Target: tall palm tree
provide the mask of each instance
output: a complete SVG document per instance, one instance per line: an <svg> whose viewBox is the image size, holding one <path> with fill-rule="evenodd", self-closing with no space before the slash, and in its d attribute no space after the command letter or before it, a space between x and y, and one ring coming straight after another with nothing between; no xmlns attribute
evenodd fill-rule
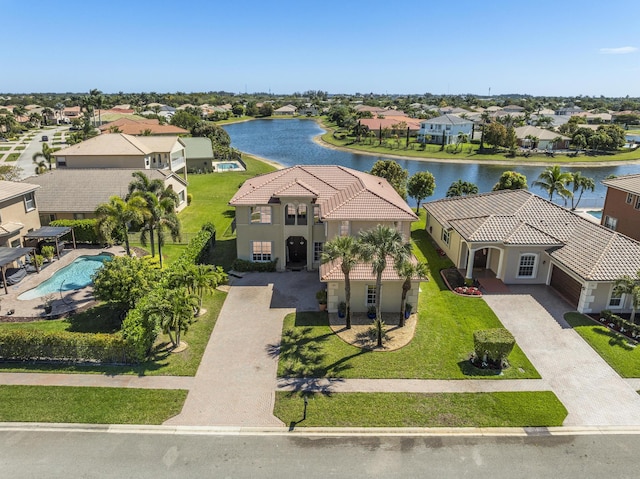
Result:
<svg viewBox="0 0 640 479"><path fill-rule="evenodd" d="M53 116L53 112L54 113L52 109L48 107L44 107L42 111L42 116L44 125L47 126L49 121L48 121L51 116Z"/></svg>
<svg viewBox="0 0 640 479"><path fill-rule="evenodd" d="M399 327L403 327L405 323L406 298L408 293L411 288L411 283L413 279L418 278L422 279L427 277L428 269L426 263L415 263L411 261L404 261L396 266L399 276L403 278L404 280L402 287L401 307L400 316Z"/></svg>
<svg viewBox="0 0 640 479"><path fill-rule="evenodd" d="M575 210L578 206L585 190L594 191L595 189L595 182L593 178L583 176L580 171L571 173L571 177L570 184L572 184L571 209ZM579 194L578 198L574 203L575 195L579 189Z"/></svg>
<svg viewBox="0 0 640 479"><path fill-rule="evenodd" d="M98 108L98 112L99 118L98 122L101 126L101 110L104 106L105 98L101 91L97 89L92 89L89 93L92 101L92 105L96 108ZM94 117L94 127L96 123L95 120L95 114Z"/></svg>
<svg viewBox="0 0 640 479"><path fill-rule="evenodd" d="M210 293L214 291L217 286L226 282L226 275L221 267L217 267L210 265L199 264L193 266L191 269L191 284L193 288L193 292L197 294L199 298L199 309L202 309L203 299L204 293Z"/></svg>
<svg viewBox="0 0 640 479"><path fill-rule="evenodd" d="M634 324L636 311L640 306L640 270L637 270L635 279L629 275L625 275L615 281L613 290L615 294L621 295L623 294L631 296L631 304L632 308L631 312L630 321Z"/></svg>
<svg viewBox="0 0 640 479"><path fill-rule="evenodd" d="M538 180L534 181L533 185L541 188L547 192L549 196L549 200L553 202L553 197L555 193L565 199L573 196L572 192L566 188L567 185L572 179L571 173L567 172L562 172L559 165L548 166L538 177Z"/></svg>
<svg viewBox="0 0 640 479"><path fill-rule="evenodd" d="M172 190L165 187L163 181L159 179L151 180L144 172L138 171L132 174L133 179L129 186L129 198L135 195L143 198L147 204L146 224L142 231L141 240L146 246L147 237L150 241L151 251L152 257L155 257L155 232L157 220L162 214L158 208L173 212L178 202L177 194Z"/></svg>
<svg viewBox="0 0 640 479"><path fill-rule="evenodd" d="M376 277L376 317L375 322L377 333L377 343L378 347L382 347L382 338L381 297L382 275L387 267L389 259L395 265L399 264L409 259L411 252L411 245L405 242L403 237L400 232L393 228L385 225L378 224L375 228L360 233L360 240L362 244L362 256L365 261L371 262L373 271Z"/></svg>
<svg viewBox="0 0 640 479"><path fill-rule="evenodd" d="M169 198L159 199L157 204L151 209L151 214L154 218L156 229L158 252L160 263L160 268L163 268L162 246L165 244L165 233L168 231L171 237L174 242L180 238L181 232L181 223L175 211L175 201Z"/></svg>
<svg viewBox="0 0 640 479"><path fill-rule="evenodd" d="M141 223L144 219L144 214L146 206L146 202L141 197L133 197L126 201L118 196L111 196L108 202L100 204L95 211L96 216L98 220L97 223L99 230L106 240L111 241L114 232L118 232L118 236L124 237L126 253L130 257L130 247L128 235L128 226L133 222Z"/></svg>
<svg viewBox="0 0 640 479"><path fill-rule="evenodd" d="M478 186L471 182L462 181L464 180L460 179L451 184L446 193L446 197L464 196L478 193Z"/></svg>
<svg viewBox="0 0 640 479"><path fill-rule="evenodd" d="M357 238L350 236L339 236L324 244L322 256L322 262L325 263L332 261L341 261L340 267L345 279L345 293L346 315L346 329L351 329L351 315L350 306L351 296L350 273L351 270L361 258L361 246Z"/></svg>
<svg viewBox="0 0 640 479"><path fill-rule="evenodd" d="M174 348L179 346L181 341L181 334L187 332L190 325L193 321L194 315L198 302L196 297L188 291L186 287L179 287L171 289L163 290L154 299L144 310L143 314L147 315L155 319L162 329L163 333L168 334L171 342Z"/></svg>
<svg viewBox="0 0 640 479"><path fill-rule="evenodd" d="M45 160L48 165L48 169L51 170L54 159L53 152L54 154L54 149L50 147L47 143L43 143L41 152L37 152L33 154L32 158L33 162L37 164L36 171L37 175L45 172L47 168L46 167ZM39 159L42 158L42 160Z"/></svg>

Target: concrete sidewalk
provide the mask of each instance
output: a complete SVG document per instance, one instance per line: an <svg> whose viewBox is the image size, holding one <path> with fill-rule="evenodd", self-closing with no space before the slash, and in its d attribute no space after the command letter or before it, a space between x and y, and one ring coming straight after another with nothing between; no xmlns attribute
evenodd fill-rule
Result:
<svg viewBox="0 0 640 479"><path fill-rule="evenodd" d="M629 383L620 377L563 319L564 313L571 307L546 286L530 286L509 286L514 294L485 295L485 300L506 327L515 337L518 344L567 409L568 413L564 426L640 426L640 397Z"/></svg>

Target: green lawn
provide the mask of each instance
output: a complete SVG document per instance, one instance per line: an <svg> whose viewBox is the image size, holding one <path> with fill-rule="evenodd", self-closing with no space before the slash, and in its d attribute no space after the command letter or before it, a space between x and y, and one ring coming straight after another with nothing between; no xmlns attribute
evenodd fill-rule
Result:
<svg viewBox="0 0 640 479"><path fill-rule="evenodd" d="M7 162L14 162L18 160L20 156L20 153L12 153L8 155L5 160Z"/></svg>
<svg viewBox="0 0 640 479"><path fill-rule="evenodd" d="M561 426L568 412L553 392L452 393L444 394L390 393L338 393L327 395L311 395L308 402L306 419L303 420L303 400L298 393L276 392L274 414L289 426L312 427L512 427Z"/></svg>
<svg viewBox="0 0 640 479"><path fill-rule="evenodd" d="M0 151L7 151L11 149L11 147L7 146L0 146Z"/></svg>
<svg viewBox="0 0 640 479"><path fill-rule="evenodd" d="M442 152L439 145L426 145L426 149L422 149L415 143L410 143L410 148L406 148L406 139L400 138L398 143L392 141L388 147L385 140L380 146L378 140L371 141L366 139L359 143L354 143L354 137L347 137L341 140L334 137L333 134L335 127L325 121L320 121L321 126L329 131L320 137L327 143L335 146L382 155L393 155L420 158L455 159L473 162L477 160L490 160L508 163L539 162L557 164L585 163L617 161L632 161L640 159L640 150L618 152L614 154L586 155L582 154L576 157L558 154L551 158L543 154L533 155L527 159L521 156L513 158L506 157L506 152L492 154L489 150L479 154L479 144L464 143L459 149L451 145Z"/></svg>
<svg viewBox="0 0 640 479"><path fill-rule="evenodd" d="M575 312L570 312L565 314L564 318L583 339L622 377L629 378L633 378L640 377L640 348L631 345L632 342L627 340L626 337L603 326L597 323L590 318L582 314Z"/></svg>
<svg viewBox="0 0 640 479"><path fill-rule="evenodd" d="M62 423L116 424L159 424L180 413L187 395L187 390L166 390L86 387L36 386L11 386L1 385L0 390L0 402L6 406L0 409L0 422L39 422Z"/></svg>
<svg viewBox="0 0 640 479"><path fill-rule="evenodd" d="M216 291L211 295L206 297L203 305L207 313L196 319L182 339L190 345L185 351L175 354L168 353L167 348L170 344L168 336L162 335L157 342L155 354L149 361L137 365L125 366L105 366L14 363L0 362L0 371L21 372L37 371L46 372L126 374L149 375L193 376L196 372L227 293ZM98 332L112 333L120 328L114 318L118 316L107 306L101 306L66 319L43 321L28 323L1 323L0 328L34 328L47 331L62 330L91 333Z"/></svg>
<svg viewBox="0 0 640 479"><path fill-rule="evenodd" d="M25 149L25 146L16 146L14 149L14 151L21 151Z"/></svg>
<svg viewBox="0 0 640 479"><path fill-rule="evenodd" d="M419 260L428 262L430 270L429 281L422 283L419 299L419 318L414 337L410 344L398 350L389 352L372 352L349 345L331 331L326 313L320 312L308 312L292 313L286 316L283 325L282 351L278 372L279 376L296 375L318 377L368 378L428 378L437 379L494 378L540 378L539 374L517 345L508 358L511 366L498 376L495 372L475 368L467 361L473 349L473 331L480 329L504 327L483 299L457 295L447 290L439 274L440 269L450 265L449 260L438 255L430 242L424 229L424 218L414 224L412 235L415 253Z"/></svg>

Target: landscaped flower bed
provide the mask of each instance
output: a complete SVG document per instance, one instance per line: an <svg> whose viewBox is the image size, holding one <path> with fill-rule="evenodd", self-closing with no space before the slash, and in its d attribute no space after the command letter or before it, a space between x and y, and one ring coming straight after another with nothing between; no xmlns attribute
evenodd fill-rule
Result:
<svg viewBox="0 0 640 479"><path fill-rule="evenodd" d="M633 323L617 315L613 314L608 310L604 310L598 316L592 318L601 324L618 333L623 335L633 342L640 340L640 324Z"/></svg>
<svg viewBox="0 0 640 479"><path fill-rule="evenodd" d="M478 297L482 296L482 293L477 286L467 286L465 283L465 279L456 268L448 268L440 271L442 277L449 290L457 294L468 296L474 296Z"/></svg>
<svg viewBox="0 0 640 479"><path fill-rule="evenodd" d="M464 287L456 287L453 291L459 294L473 296L482 296L482 292L476 287L472 286L468 287L466 286L462 286Z"/></svg>

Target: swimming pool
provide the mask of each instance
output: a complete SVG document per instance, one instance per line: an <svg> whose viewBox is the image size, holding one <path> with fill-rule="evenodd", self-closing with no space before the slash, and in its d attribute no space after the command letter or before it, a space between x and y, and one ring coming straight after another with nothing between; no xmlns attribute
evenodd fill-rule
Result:
<svg viewBox="0 0 640 479"><path fill-rule="evenodd" d="M597 217L595 218L601 219L602 217L602 210L587 210L589 211L585 211L592 216Z"/></svg>
<svg viewBox="0 0 640 479"><path fill-rule="evenodd" d="M103 253L96 255L84 255L77 258L70 264L55 272L53 276L39 284L38 286L25 292L18 296L18 300L28 300L35 299L50 294L54 294L63 291L68 291L81 289L91 284L93 276L97 270L103 266L104 262L111 260L113 256L107 253Z"/></svg>

